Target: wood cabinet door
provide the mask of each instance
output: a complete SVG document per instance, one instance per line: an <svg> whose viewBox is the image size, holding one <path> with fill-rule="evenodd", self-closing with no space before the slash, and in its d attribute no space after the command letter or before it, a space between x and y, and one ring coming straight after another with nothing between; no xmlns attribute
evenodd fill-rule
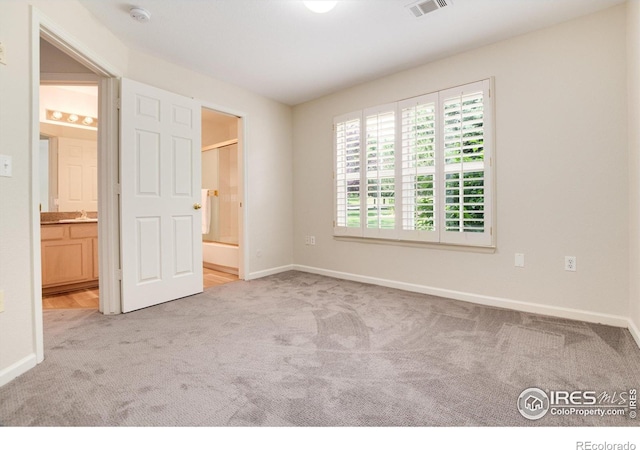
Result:
<svg viewBox="0 0 640 450"><path fill-rule="evenodd" d="M56 285L87 281L93 279L93 250L92 239L85 239L44 241L41 243L42 259L42 283L44 287L52 285Z"/></svg>

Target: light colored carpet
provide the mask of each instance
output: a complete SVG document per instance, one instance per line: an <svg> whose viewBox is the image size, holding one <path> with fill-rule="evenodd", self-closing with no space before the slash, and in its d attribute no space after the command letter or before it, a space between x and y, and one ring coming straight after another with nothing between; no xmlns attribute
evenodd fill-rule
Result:
<svg viewBox="0 0 640 450"><path fill-rule="evenodd" d="M106 317L93 310L45 311L45 362L0 389L0 424L7 426L496 426L637 425L637 421L619 417L549 416L534 422L524 419L515 408L521 390L534 386L544 389L586 389L618 391L640 386L640 351L627 330L499 309L298 272L289 272L249 282L237 282L210 289L202 294L123 315Z"/></svg>

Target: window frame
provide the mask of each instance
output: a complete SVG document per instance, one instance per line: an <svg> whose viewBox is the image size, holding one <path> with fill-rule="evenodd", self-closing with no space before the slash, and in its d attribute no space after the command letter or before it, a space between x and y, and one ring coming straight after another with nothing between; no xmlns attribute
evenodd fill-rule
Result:
<svg viewBox="0 0 640 450"><path fill-rule="evenodd" d="M348 236L371 240L379 239L397 241L495 248L495 123L493 77L458 86L341 115L334 117L333 137L334 151L334 223L334 237ZM414 168L414 177L433 173L432 189L434 190L433 215L435 230L404 229L407 218L407 211L411 211L410 203L403 196L403 187L409 191L419 189L406 184L413 171L403 165L407 158L417 158L417 149L409 156L403 145L403 111L429 103L435 103L434 126L434 170ZM395 116L394 141L394 176L395 188L393 197L395 222L395 229L369 228L367 222L368 217L367 138L367 117L392 110ZM469 94L482 92L482 138L481 145L482 163L467 162L463 157L458 164L445 165L444 130L446 123L444 103L460 96L460 117L464 117L463 101ZM342 123L359 120L359 226L349 226L348 222L338 220L339 184L341 180L340 165L347 162L340 159L336 132ZM457 231L446 231L445 226L446 221L445 198L447 193L445 175L447 168L459 166L460 180L467 179L464 174L472 175L482 171L482 178L468 178L472 184L482 191L482 201L477 204L482 213L477 221L483 221L483 232ZM465 200L478 192L466 191L463 180L458 196L460 211L464 214ZM456 146L461 149L465 146L464 133L460 131L460 141ZM465 169L465 165L481 166L482 170ZM465 219L473 224L476 219ZM459 219L464 226L465 221L463 217ZM472 192L466 197L465 192Z"/></svg>

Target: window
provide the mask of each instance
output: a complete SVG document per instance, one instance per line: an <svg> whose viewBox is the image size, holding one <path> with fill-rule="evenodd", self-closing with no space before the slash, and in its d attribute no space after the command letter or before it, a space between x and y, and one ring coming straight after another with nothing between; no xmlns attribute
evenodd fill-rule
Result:
<svg viewBox="0 0 640 450"><path fill-rule="evenodd" d="M335 235L400 240L483 246L493 246L493 111L489 79L433 93L336 117L334 121L335 141Z"/></svg>

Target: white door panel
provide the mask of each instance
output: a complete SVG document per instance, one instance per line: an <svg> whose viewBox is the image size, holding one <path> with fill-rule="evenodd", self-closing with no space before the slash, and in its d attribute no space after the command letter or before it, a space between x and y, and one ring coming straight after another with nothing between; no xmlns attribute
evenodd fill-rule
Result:
<svg viewBox="0 0 640 450"><path fill-rule="evenodd" d="M95 141L66 138L58 138L58 211L97 211L97 142Z"/></svg>
<svg viewBox="0 0 640 450"><path fill-rule="evenodd" d="M200 156L201 123L199 106L194 100L123 78L121 93L121 176L122 310L127 312L198 293L203 291L202 268L201 224L200 210L194 209L194 205L200 202L201 165Z"/></svg>

